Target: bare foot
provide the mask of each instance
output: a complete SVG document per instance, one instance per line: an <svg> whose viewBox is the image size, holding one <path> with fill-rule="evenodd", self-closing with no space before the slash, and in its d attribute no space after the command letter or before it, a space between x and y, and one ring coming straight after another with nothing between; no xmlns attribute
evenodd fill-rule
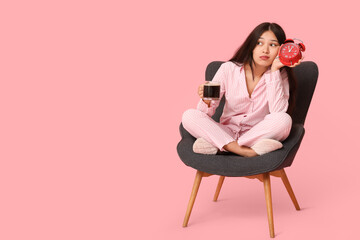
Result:
<svg viewBox="0 0 360 240"><path fill-rule="evenodd" d="M244 146L239 146L237 142L235 141L232 142L228 144L223 147L226 151L231 152L244 157L254 157L259 155L252 149L248 147Z"/></svg>

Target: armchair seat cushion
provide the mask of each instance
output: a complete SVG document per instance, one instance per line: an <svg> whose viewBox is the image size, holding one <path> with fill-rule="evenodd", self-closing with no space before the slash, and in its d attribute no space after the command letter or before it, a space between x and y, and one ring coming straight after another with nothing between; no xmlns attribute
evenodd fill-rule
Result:
<svg viewBox="0 0 360 240"><path fill-rule="evenodd" d="M177 147L178 155L185 165L206 173L232 177L249 176L281 169L290 166L300 145L300 144L305 132L304 128L302 124L294 124L289 137L283 142L283 148L266 154L254 157L243 157L230 153L211 155L206 155L194 153L192 146L196 139L192 136L180 124L180 131L182 138Z"/></svg>

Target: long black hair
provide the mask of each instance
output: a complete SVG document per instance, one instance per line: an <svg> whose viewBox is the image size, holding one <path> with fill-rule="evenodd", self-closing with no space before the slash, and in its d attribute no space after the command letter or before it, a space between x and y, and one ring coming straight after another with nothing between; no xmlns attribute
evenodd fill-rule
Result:
<svg viewBox="0 0 360 240"><path fill-rule="evenodd" d="M249 64L251 68L252 72L253 72L252 66L254 62L253 57L253 51L256 46L258 41L262 34L266 31L272 31L276 37L280 45L283 44L286 39L285 31L276 23L265 22L258 25L249 35L243 44L239 48L235 53L233 57L228 61L230 61L236 64ZM295 97L297 85L297 82L293 72L292 68L285 66L279 70L285 69L288 76L290 97L289 98L289 106L287 112L288 114L292 115L295 105Z"/></svg>

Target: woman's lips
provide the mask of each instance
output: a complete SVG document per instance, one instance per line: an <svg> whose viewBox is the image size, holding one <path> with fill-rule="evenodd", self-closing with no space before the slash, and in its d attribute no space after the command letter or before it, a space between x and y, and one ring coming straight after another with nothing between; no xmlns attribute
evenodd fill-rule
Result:
<svg viewBox="0 0 360 240"><path fill-rule="evenodd" d="M263 60L267 60L271 57L267 56L261 56L259 57Z"/></svg>

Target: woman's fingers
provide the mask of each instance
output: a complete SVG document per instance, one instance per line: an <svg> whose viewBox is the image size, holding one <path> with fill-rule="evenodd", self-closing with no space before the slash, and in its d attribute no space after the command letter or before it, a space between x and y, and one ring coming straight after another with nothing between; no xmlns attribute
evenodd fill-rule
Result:
<svg viewBox="0 0 360 240"><path fill-rule="evenodd" d="M203 98L204 85L209 82L207 80L205 83L200 85L198 88L198 95L201 97L199 98Z"/></svg>
<svg viewBox="0 0 360 240"><path fill-rule="evenodd" d="M203 94L204 84L203 84L199 86L198 89L198 95L201 97L199 98L203 98Z"/></svg>
<svg viewBox="0 0 360 240"><path fill-rule="evenodd" d="M303 56L298 62L290 66L291 67L295 67L301 64L301 63L304 58Z"/></svg>

